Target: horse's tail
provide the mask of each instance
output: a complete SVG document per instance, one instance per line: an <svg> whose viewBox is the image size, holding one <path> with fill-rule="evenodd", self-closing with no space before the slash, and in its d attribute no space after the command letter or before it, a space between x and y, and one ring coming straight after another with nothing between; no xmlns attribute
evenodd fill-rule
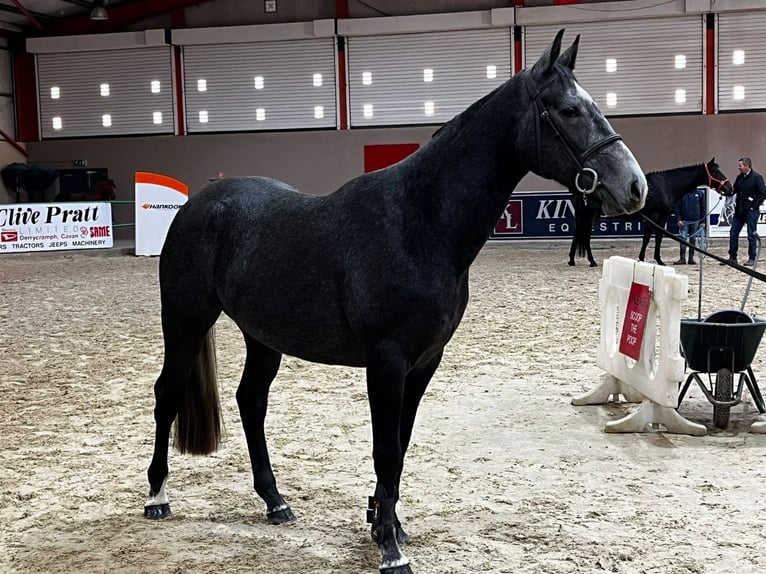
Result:
<svg viewBox="0 0 766 574"><path fill-rule="evenodd" d="M182 453L197 455L209 454L216 451L220 445L222 433L220 403L217 384L214 327L206 335L182 395L177 416L174 443L175 448Z"/></svg>
<svg viewBox="0 0 766 574"><path fill-rule="evenodd" d="M595 218L594 212L590 209L586 205L579 196L576 196L575 205L575 222L574 243L577 248L577 252L578 256L583 257L587 255L592 235L592 228Z"/></svg>

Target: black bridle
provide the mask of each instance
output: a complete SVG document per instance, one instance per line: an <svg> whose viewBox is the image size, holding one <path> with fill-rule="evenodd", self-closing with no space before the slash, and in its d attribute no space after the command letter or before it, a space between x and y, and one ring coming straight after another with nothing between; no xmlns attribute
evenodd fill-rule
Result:
<svg viewBox="0 0 766 574"><path fill-rule="evenodd" d="M541 120L547 124L561 140L565 150L570 158L577 167L578 171L574 183L575 188L587 198L587 195L593 193L599 184L599 176L595 170L584 165L589 158L602 149L623 138L618 134L614 133L600 140L584 151L578 153L578 149L568 135L557 125L549 111L539 97L556 78L550 80L537 89L532 80L529 71L524 75L526 88L531 102L535 105L538 112L535 116L535 124L538 165L542 165L541 139ZM582 186L580 179L584 174L589 175L592 179L591 185L587 187ZM554 69L559 76L564 79L564 74L560 68L561 64L555 64Z"/></svg>

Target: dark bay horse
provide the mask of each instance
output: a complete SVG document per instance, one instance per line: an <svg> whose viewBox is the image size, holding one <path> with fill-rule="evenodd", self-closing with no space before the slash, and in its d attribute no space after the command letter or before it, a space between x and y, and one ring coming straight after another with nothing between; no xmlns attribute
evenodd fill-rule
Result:
<svg viewBox="0 0 766 574"><path fill-rule="evenodd" d="M490 235L516 185L529 170L568 186L575 181L611 215L635 212L645 203L646 180L634 157L572 74L580 38L561 53L562 30L538 61L460 113L414 154L387 168L359 176L325 197L301 193L284 183L264 177L228 178L210 183L179 210L167 233L159 264L165 357L155 388L155 446L148 472L150 489L144 516L155 519L170 515L166 490L170 428L176 420L175 445L182 453L205 454L214 451L220 442L220 418L211 330L222 311L232 318L242 331L248 352L236 396L251 461L255 491L265 501L268 520L274 524L295 521L291 508L279 492L270 462L264 431L269 389L285 354L316 362L365 368L372 427L372 454L377 482L368 510L371 534L381 551L380 572L405 574L413 572L399 546L408 540L396 513L403 464L420 401L467 306L469 268ZM311 267L291 265L290 261L311 261Z"/></svg>
<svg viewBox="0 0 766 574"><path fill-rule="evenodd" d="M660 227L664 228L676 205L685 194L703 185L708 186L724 196L730 196L733 192L732 185L713 158L706 163L647 173L648 193L645 205L639 212ZM599 206L591 206L585 196L574 195L575 230L569 254L569 266L575 266L575 254L587 257L591 267L597 266L591 250L592 227L601 213ZM652 235L655 235L654 259L660 265L664 265L661 254L662 233L647 222L643 222L642 235L642 245L637 259L644 262L646 250Z"/></svg>
<svg viewBox="0 0 766 574"><path fill-rule="evenodd" d="M105 201L114 200L116 197L116 186L113 179L107 179L94 183L90 189L82 193L65 193L61 192L54 197L54 201Z"/></svg>

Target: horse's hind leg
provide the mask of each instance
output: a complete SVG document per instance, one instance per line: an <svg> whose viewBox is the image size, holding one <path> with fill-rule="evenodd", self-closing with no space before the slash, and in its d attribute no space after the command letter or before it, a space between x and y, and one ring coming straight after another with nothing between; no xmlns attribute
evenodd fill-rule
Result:
<svg viewBox="0 0 766 574"><path fill-rule="evenodd" d="M575 266L575 254L577 247L578 242L576 233L572 240L571 246L569 252L569 257L568 266Z"/></svg>
<svg viewBox="0 0 766 574"><path fill-rule="evenodd" d="M592 253L592 249L590 243L591 242L589 242L586 249L587 254L587 258L589 262L589 266L592 267L597 267L598 265L595 260Z"/></svg>
<svg viewBox="0 0 766 574"><path fill-rule="evenodd" d="M270 463L264 431L264 423L267 411L269 388L278 371L282 355L245 334L247 353L246 360L240 384L236 396L241 419L245 434L254 478L254 487L257 493L266 503L268 520L273 524L295 521L293 513L277 489L276 481Z"/></svg>
<svg viewBox="0 0 766 574"><path fill-rule="evenodd" d="M168 472L168 452L171 427L179 412L191 377L196 372L201 377L214 376L214 352L212 335L209 331L221 311L214 310L202 317L190 317L187 311L171 312L163 305L162 319L165 350L163 368L154 388L156 402L154 412L156 428L153 456L147 474L150 487L149 496L144 508L144 516L151 519L160 519L171 515L165 488Z"/></svg>

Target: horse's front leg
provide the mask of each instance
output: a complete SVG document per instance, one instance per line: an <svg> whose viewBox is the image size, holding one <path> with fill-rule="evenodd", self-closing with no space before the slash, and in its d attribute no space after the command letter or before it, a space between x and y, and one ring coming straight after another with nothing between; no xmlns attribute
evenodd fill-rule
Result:
<svg viewBox="0 0 766 574"><path fill-rule="evenodd" d="M292 522L295 518L289 506L279 492L269 459L264 430L264 423L267 411L269 388L277 373L281 360L281 354L261 344L248 335L245 335L247 354L241 381L236 394L236 398L249 452L254 480L254 487L257 493L266 503L268 521L273 524Z"/></svg>
<svg viewBox="0 0 766 574"><path fill-rule="evenodd" d="M443 354L443 350L421 367L413 369L406 377L400 425L400 442L402 453L402 459L404 459L409 446L415 419L420 402L433 375L440 364ZM403 529L396 513L395 518L397 540L401 545L409 542L409 537ZM400 495L400 481L396 483L397 503ZM375 538L375 529L373 525L373 538Z"/></svg>
<svg viewBox="0 0 766 574"><path fill-rule="evenodd" d="M645 221L643 225L642 239L642 243L639 255L638 257L639 261L644 261L647 247L650 241L653 232L653 228L650 223Z"/></svg>
<svg viewBox="0 0 766 574"><path fill-rule="evenodd" d="M575 266L575 254L577 247L578 241L576 233L573 238L569 252L569 257L568 266Z"/></svg>
<svg viewBox="0 0 766 574"><path fill-rule="evenodd" d="M400 433L407 366L407 361L399 344L389 340L380 344L367 354L367 383L373 434L373 457L377 482L374 496L369 500L368 521L372 523L373 539L378 543L381 553L380 572L386 574L412 574L409 562L400 549L397 533L398 522L395 509L398 498L398 486L402 471L403 455Z"/></svg>
<svg viewBox="0 0 766 574"><path fill-rule="evenodd" d="M663 234L658 228L655 235L655 243L654 258L657 264L664 266L665 265L661 257L661 246L663 238ZM658 221L658 225L664 228L667 222Z"/></svg>

